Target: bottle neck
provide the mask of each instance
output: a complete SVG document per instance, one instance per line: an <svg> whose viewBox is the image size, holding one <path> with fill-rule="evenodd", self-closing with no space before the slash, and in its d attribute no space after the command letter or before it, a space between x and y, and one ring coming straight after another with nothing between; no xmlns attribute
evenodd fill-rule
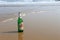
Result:
<svg viewBox="0 0 60 40"><path fill-rule="evenodd" d="M21 15L19 11L18 16L19 18Z"/></svg>
<svg viewBox="0 0 60 40"><path fill-rule="evenodd" d="M20 11L18 14L18 17L20 17Z"/></svg>
<svg viewBox="0 0 60 40"><path fill-rule="evenodd" d="M22 18L20 11L18 14L18 18Z"/></svg>

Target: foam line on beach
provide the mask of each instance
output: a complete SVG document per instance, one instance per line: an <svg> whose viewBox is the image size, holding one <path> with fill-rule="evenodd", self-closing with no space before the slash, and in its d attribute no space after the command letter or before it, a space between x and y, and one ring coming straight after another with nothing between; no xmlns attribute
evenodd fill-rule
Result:
<svg viewBox="0 0 60 40"><path fill-rule="evenodd" d="M18 19L18 17L14 17L16 18L11 18L1 21L0 23L3 23L11 21Z"/></svg>
<svg viewBox="0 0 60 40"><path fill-rule="evenodd" d="M2 22L6 22L11 21L15 19L17 19L17 17L13 18L10 18L2 21Z"/></svg>
<svg viewBox="0 0 60 40"><path fill-rule="evenodd" d="M49 12L47 11L39 11L42 12Z"/></svg>
<svg viewBox="0 0 60 40"><path fill-rule="evenodd" d="M7 19L1 22L5 22L13 20L13 18L9 18L11 19Z"/></svg>
<svg viewBox="0 0 60 40"><path fill-rule="evenodd" d="M38 13L49 12L47 11L35 11L33 12L31 13Z"/></svg>

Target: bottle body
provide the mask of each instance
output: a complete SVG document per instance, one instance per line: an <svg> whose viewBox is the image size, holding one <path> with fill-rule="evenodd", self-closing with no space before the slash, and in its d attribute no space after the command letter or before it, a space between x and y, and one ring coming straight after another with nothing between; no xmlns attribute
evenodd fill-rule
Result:
<svg viewBox="0 0 60 40"><path fill-rule="evenodd" d="M18 32L23 32L24 25L23 24L23 19L19 17L18 18Z"/></svg>

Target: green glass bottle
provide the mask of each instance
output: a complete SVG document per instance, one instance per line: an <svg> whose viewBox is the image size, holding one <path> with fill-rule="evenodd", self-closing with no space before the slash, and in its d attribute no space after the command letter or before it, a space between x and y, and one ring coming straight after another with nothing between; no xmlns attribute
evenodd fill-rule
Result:
<svg viewBox="0 0 60 40"><path fill-rule="evenodd" d="M23 20L19 11L18 16L18 32L23 32L23 26L24 28L23 24Z"/></svg>

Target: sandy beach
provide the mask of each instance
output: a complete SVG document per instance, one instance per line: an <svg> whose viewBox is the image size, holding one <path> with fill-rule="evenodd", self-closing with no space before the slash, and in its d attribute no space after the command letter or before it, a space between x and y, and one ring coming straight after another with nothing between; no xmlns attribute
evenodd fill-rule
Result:
<svg viewBox="0 0 60 40"><path fill-rule="evenodd" d="M4 23L4 22L0 24L0 40L23 40L23 36L22 38L23 34L24 33L18 33L17 30L18 32L17 27L17 23L16 22L17 20L15 18L15 20L8 22Z"/></svg>
<svg viewBox="0 0 60 40"><path fill-rule="evenodd" d="M24 10L22 9L21 11L24 13L27 14L23 17L23 20L24 20L24 33L19 33L17 32L17 16L18 14L14 13L14 14L9 14L9 15L8 14L4 15L4 17L2 16L0 17L0 40L23 40L24 39L24 40L60 40L60 11L59 11L60 10L60 6L38 6L34 8L34 7L28 7L28 8L27 7L23 7L26 8ZM26 10L25 10L26 9ZM23 11L22 11L23 10Z"/></svg>

